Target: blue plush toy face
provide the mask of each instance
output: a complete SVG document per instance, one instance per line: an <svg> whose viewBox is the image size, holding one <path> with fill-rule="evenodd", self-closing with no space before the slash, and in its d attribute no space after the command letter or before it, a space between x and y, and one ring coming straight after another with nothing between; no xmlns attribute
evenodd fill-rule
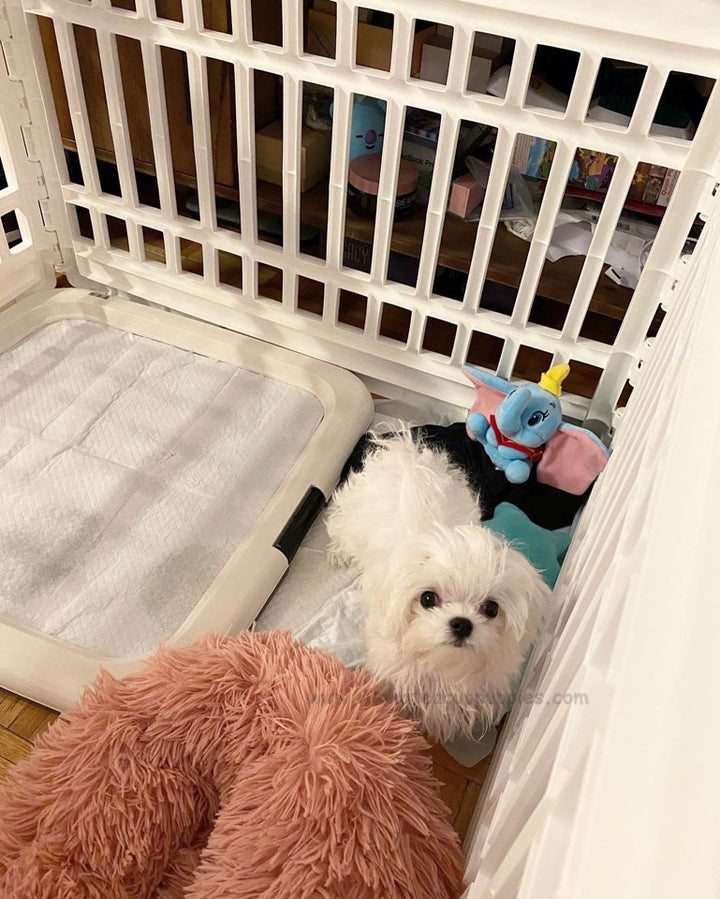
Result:
<svg viewBox="0 0 720 899"><path fill-rule="evenodd" d="M537 447L546 443L562 423L562 412L559 399L537 385L527 385L511 391L496 410L496 423L503 435L524 446Z"/></svg>
<svg viewBox="0 0 720 899"><path fill-rule="evenodd" d="M382 151L385 122L385 103L368 97L356 99L353 106L350 142L350 160L366 153L378 152Z"/></svg>

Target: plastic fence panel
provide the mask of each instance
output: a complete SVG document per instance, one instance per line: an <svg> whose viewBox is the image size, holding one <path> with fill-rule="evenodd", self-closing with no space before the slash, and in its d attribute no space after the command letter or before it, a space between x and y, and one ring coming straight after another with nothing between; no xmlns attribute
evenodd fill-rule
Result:
<svg viewBox="0 0 720 899"><path fill-rule="evenodd" d="M499 895L512 874L517 897L673 896L688 882L697 897L714 896L714 856L708 840L697 839L698 833L709 833L720 812L720 779L709 777L719 740L713 724L702 711L712 699L706 673L713 657L714 571L707 544L717 532L718 477L709 455L689 474L683 435L702 431L715 443L720 432L720 411L710 392L699 394L698 385L713 378L712 340L718 329L720 218L715 213L702 247L673 293L672 310L650 354L616 439L614 454L587 508L555 592L562 606L554 636L536 656L510 720L506 745L499 757L470 841L468 899ZM697 706L697 729L686 738L681 723ZM701 792L686 788L692 771L704 778Z"/></svg>
<svg viewBox="0 0 720 899"><path fill-rule="evenodd" d="M52 264L59 259L53 251L53 238L45 229L44 215L48 208L46 187L30 134L30 110L26 102L22 81L15 76L13 68L14 57L8 52L4 52L9 30L7 20L0 19L0 308L31 288L52 283Z"/></svg>
<svg viewBox="0 0 720 899"><path fill-rule="evenodd" d="M715 157L714 135L720 99L714 90L693 139L673 139L656 132L655 111L672 72L688 72L712 82L720 72L712 44L693 47L454 1L439 11L428 2L372 5L392 19L391 47L377 68L363 56L364 8L353 2L335 5L333 45L321 52L309 43L308 10L296 1L255 8L250 2L229 4L219 22L216 7L196 0L125 0L79 3L72 0L26 0L27 25L48 110L55 104L62 128L52 147L74 233L73 247L81 276L345 365L370 376L462 404L468 393L459 369L468 359L506 376L536 378L542 365L573 361L579 374L566 399L568 413L611 420L657 314L657 300L682 249ZM613 284L604 272L608 248L639 164L675 168L681 175L636 289ZM618 157L587 257L550 264L546 258L578 149ZM530 135L555 143L554 157L530 243L521 242L499 222L514 147ZM371 224L345 207L355 104L361 95L384 102L384 140L374 220ZM453 220L446 213L459 134L468 121L494 129L495 144L487 191L478 223ZM393 214L408 110L420 110L440 119L431 184L423 207L404 223ZM629 60L646 70L632 114L624 127L588 117L598 72L609 58ZM334 90L328 181L304 190L304 108L307 89L319 84ZM546 47L563 49L576 61L564 111L538 107L531 90L537 56ZM470 89L475 33L496 37L512 49L504 98ZM445 83L427 81L417 72L418 34L438 23L452 34ZM265 148L257 159L255 136L271 117L282 142L275 185L267 182ZM162 260L145 239L148 232L161 235ZM496 285L506 292L501 303L491 300ZM440 287L447 275L454 288Z"/></svg>

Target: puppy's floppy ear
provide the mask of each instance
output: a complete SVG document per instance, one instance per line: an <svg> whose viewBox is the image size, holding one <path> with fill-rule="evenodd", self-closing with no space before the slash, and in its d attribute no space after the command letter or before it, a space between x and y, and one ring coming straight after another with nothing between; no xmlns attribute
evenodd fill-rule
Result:
<svg viewBox="0 0 720 899"><path fill-rule="evenodd" d="M393 634L401 636L409 625L412 617L412 608L416 582L415 569L422 560L419 556L416 544L411 552L411 543L403 541L391 548L382 556L374 556L372 562L366 563L362 576L363 595L369 622L380 633L386 636Z"/></svg>
<svg viewBox="0 0 720 899"><path fill-rule="evenodd" d="M501 568L499 576L500 590L502 594L502 604L509 629L518 642L533 642L552 610L552 591L544 582L539 573L520 552L505 544L499 551L499 556Z"/></svg>

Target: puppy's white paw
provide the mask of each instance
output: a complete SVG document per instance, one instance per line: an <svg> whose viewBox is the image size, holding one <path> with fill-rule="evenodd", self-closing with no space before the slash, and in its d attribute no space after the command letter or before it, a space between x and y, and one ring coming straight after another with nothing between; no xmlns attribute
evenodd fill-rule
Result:
<svg viewBox="0 0 720 899"><path fill-rule="evenodd" d="M345 552L342 548L332 541L327 548L327 558L330 564L334 568L350 568L353 564L353 558Z"/></svg>

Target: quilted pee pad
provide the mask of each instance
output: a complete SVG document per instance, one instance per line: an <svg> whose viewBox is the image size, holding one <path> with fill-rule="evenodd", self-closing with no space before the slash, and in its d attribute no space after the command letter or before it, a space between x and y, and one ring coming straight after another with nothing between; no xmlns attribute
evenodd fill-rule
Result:
<svg viewBox="0 0 720 899"><path fill-rule="evenodd" d="M175 632L221 570L295 463L324 415L321 403L310 392L241 368L91 321L66 320L46 325L0 356L0 613L11 621L111 657L145 654Z"/></svg>

